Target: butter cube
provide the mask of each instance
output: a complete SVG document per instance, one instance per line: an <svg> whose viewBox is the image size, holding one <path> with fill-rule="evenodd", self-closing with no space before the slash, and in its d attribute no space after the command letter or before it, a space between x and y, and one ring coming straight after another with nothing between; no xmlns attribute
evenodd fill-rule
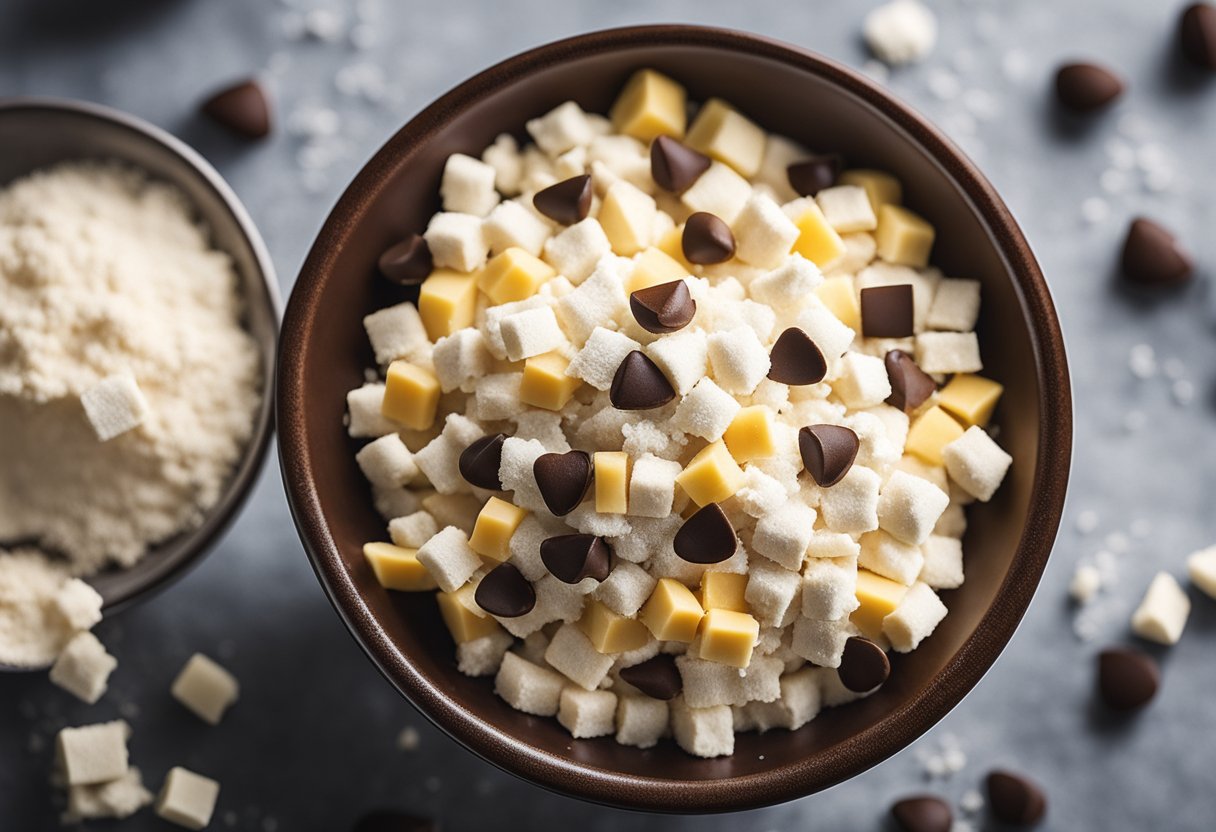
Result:
<svg viewBox="0 0 1216 832"><path fill-rule="evenodd" d="M853 277L845 274L828 278L815 290L820 301L844 324L855 331L861 331L860 307Z"/></svg>
<svg viewBox="0 0 1216 832"><path fill-rule="evenodd" d="M821 270L827 270L845 256L846 247L838 232L833 229L819 207L812 203L807 203L795 222L799 230L799 235L792 248L792 252L799 254L815 263Z"/></svg>
<svg viewBox="0 0 1216 832"><path fill-rule="evenodd" d="M676 478L676 482L698 506L724 501L736 493L744 483L744 473L723 442L719 440L707 446L693 458Z"/></svg>
<svg viewBox="0 0 1216 832"><path fill-rule="evenodd" d="M595 452L593 456L595 496L595 509L597 513L610 514L625 514L627 510L628 468L628 454L624 452Z"/></svg>
<svg viewBox="0 0 1216 832"><path fill-rule="evenodd" d="M968 426L986 426L1003 392L1003 386L996 382L974 374L961 373L954 376L950 382L939 392L938 404Z"/></svg>
<svg viewBox="0 0 1216 832"><path fill-rule="evenodd" d="M598 652L605 654L613 654L634 650L644 646L652 639L647 628L641 621L618 614L599 601L591 601L586 607L582 617L577 625L587 637Z"/></svg>
<svg viewBox="0 0 1216 832"><path fill-rule="evenodd" d="M864 569L859 569L857 574L856 593L859 606L851 615L850 620L864 636L872 640L881 640L883 619L896 610L908 590L907 586L883 577Z"/></svg>
<svg viewBox="0 0 1216 832"><path fill-rule="evenodd" d="M553 267L531 254L518 247L510 247L490 260L476 276L477 285L495 305L524 300L534 295L541 285L556 275L556 271Z"/></svg>
<svg viewBox="0 0 1216 832"><path fill-rule="evenodd" d="M437 583L428 570L418 561L416 549L402 547L383 542L370 542L363 545L363 553L381 586L387 589L402 591L422 591L437 589Z"/></svg>
<svg viewBox="0 0 1216 832"><path fill-rule="evenodd" d="M421 285L418 304L419 312L429 339L433 342L458 330L474 324L477 289L475 276L447 269L436 269Z"/></svg>
<svg viewBox="0 0 1216 832"><path fill-rule="evenodd" d="M439 592L435 596L444 622L456 643L461 644L492 634L500 628L497 622L488 615L480 616L473 613L456 592Z"/></svg>
<svg viewBox="0 0 1216 832"><path fill-rule="evenodd" d="M749 575L714 571L707 571L702 575L698 600L704 610L729 610L744 613L748 612L748 605L745 599L745 593Z"/></svg>
<svg viewBox="0 0 1216 832"><path fill-rule="evenodd" d="M875 234L878 256L887 263L922 268L927 267L935 236L935 230L927 221L913 212L900 206L888 204L881 207L878 212L878 225Z"/></svg>
<svg viewBox="0 0 1216 832"><path fill-rule="evenodd" d="M686 586L672 578L661 578L650 597L640 611L639 618L655 638L661 641L691 642L696 636L704 611L694 595Z"/></svg>
<svg viewBox="0 0 1216 832"><path fill-rule="evenodd" d="M600 208L598 219L615 253L628 257L648 246L651 240L651 231L658 208L653 198L628 182L621 180L612 184L606 193Z"/></svg>
<svg viewBox="0 0 1216 832"><path fill-rule="evenodd" d="M759 632L759 623L751 614L723 609L710 609L705 613L701 633L700 658L738 668L748 667Z"/></svg>
<svg viewBox="0 0 1216 832"><path fill-rule="evenodd" d="M754 459L773 456L776 452L774 436L774 417L771 409L763 405L753 405L739 410L723 435L723 441L736 462L744 463Z"/></svg>
<svg viewBox="0 0 1216 832"><path fill-rule="evenodd" d="M964 429L958 422L939 406L934 406L925 411L909 428L905 449L931 465L938 466L944 465L943 448L963 435Z"/></svg>
<svg viewBox="0 0 1216 832"><path fill-rule="evenodd" d="M885 172L869 169L853 169L844 171L838 179L838 184L861 187L865 191L876 216L884 205L899 205L902 201L902 186L898 179Z"/></svg>
<svg viewBox="0 0 1216 832"><path fill-rule="evenodd" d="M643 289L685 278L690 275L690 270L681 263L658 248L651 247L644 250L634 261L634 268L627 282L626 291L630 293Z"/></svg>
<svg viewBox="0 0 1216 832"><path fill-rule="evenodd" d="M413 430L427 430L433 425L437 411L440 393L440 384L431 371L401 360L392 362L388 369L381 412L382 416Z"/></svg>
<svg viewBox="0 0 1216 832"><path fill-rule="evenodd" d="M218 797L220 785L217 781L180 767L170 769L156 803L155 812L163 819L192 830L200 830L209 825Z"/></svg>
<svg viewBox="0 0 1216 832"><path fill-rule="evenodd" d="M760 169L766 142L766 135L763 129L741 114L720 98L711 98L702 105L687 134L686 142L690 147L732 167L745 177L753 177Z"/></svg>
<svg viewBox="0 0 1216 832"><path fill-rule="evenodd" d="M570 362L558 352L551 352L526 359L518 396L522 403L553 411L559 411L567 404L582 383L580 379L565 374Z"/></svg>
<svg viewBox="0 0 1216 832"><path fill-rule="evenodd" d="M686 92L682 86L670 78L651 69L641 69L634 73L626 84L610 111L612 126L618 132L648 142L661 135L668 135L682 139L686 128Z"/></svg>
<svg viewBox="0 0 1216 832"><path fill-rule="evenodd" d="M477 517L473 532L469 540L469 545L477 554L498 562L506 561L510 556L509 543L517 528L527 515L527 511L497 497L490 497Z"/></svg>
<svg viewBox="0 0 1216 832"><path fill-rule="evenodd" d="M660 236L656 244L658 249L680 264L685 271L684 274L692 274L695 270L692 264L685 258L683 251L683 239L684 225L679 225Z"/></svg>

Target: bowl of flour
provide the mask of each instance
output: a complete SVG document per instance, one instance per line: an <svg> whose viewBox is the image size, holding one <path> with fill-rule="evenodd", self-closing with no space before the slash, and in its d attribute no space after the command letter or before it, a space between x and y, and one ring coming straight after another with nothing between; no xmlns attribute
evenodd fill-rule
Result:
<svg viewBox="0 0 1216 832"><path fill-rule="evenodd" d="M240 509L265 458L272 432L272 385L279 303L273 268L259 234L234 194L205 160L170 135L130 117L96 105L52 100L0 100L0 428L0 667L47 666L74 632L60 595L86 581L109 613L166 585L204 554Z"/></svg>

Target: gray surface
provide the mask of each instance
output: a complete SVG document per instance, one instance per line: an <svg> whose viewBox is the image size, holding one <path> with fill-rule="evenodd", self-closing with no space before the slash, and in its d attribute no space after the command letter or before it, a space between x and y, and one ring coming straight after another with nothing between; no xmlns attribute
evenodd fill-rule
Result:
<svg viewBox="0 0 1216 832"><path fill-rule="evenodd" d="M470 829L494 820L513 828L577 825L582 828L824 829L877 829L890 799L927 788L957 799L997 763L1031 772L1050 790L1050 829L1211 829L1216 698L1211 693L1216 604L1198 594L1186 637L1166 658L1164 691L1148 712L1127 723L1111 723L1091 708L1092 656L1101 644L1127 639L1125 617L1155 569L1181 573L1186 553L1216 540L1216 444L1213 437L1214 304L1206 280L1160 299L1118 289L1111 274L1126 217L1143 212L1168 220L1206 265L1216 261L1210 144L1216 132L1216 87L1197 85L1168 61L1175 4L1127 1L993 3L935 3L943 24L940 42L929 62L891 77L890 86L952 132L986 170L1022 223L1053 286L1070 346L1077 406L1075 467L1068 516L1040 593L1012 646L975 692L931 734L897 757L828 793L758 813L699 821L631 816L548 795L484 764L432 729L384 683L351 641L323 598L296 538L273 463L239 522L208 560L169 592L98 627L100 636L121 661L108 696L94 708L75 703L40 675L0 677L0 824L6 829L52 828L56 812L46 781L54 729L127 713L134 723L133 755L155 788L170 765L181 764L223 781L215 829L340 830L369 806L395 805L440 815L448 829ZM594 28L642 21L695 21L767 32L857 65L866 59L857 37L863 3L695 0L604 4L511 0L476 10L457 4L360 3L382 19L359 32L375 39L372 49L289 37L294 5L258 0L194 0L91 3L56 0L10 0L0 14L0 91L83 97L130 110L185 137L220 167L260 224L287 290L316 230L343 185L392 130L437 95L477 70L528 46ZM284 123L305 104L333 107L340 115L340 136L317 143L281 129L266 145L244 148L194 120L191 105L204 90L225 79L270 67ZM1080 133L1053 117L1043 92L1056 61L1080 54L1110 61L1134 83L1118 110ZM216 655L241 677L243 699L218 728L206 728L169 699L166 686L195 649ZM1077 639L1065 587L1077 562L1123 543L1117 583L1091 613L1096 639ZM1160 193L1101 174L1121 158L1120 142L1134 148L1158 142L1173 160L1174 183ZM1128 350L1142 342L1177 360L1197 395L1180 405L1164 375L1138 381L1128 370ZM376 104L338 94L334 77L343 66L372 62L391 80L386 101ZM964 771L929 782L918 755L937 749L946 734L958 738L969 759ZM1096 224L1081 219L1082 200L1103 194L1111 217ZM416 725L422 744L413 754L396 749L397 733ZM122 829L165 828L146 812ZM1096 511L1097 530L1082 535L1075 518ZM332 163L304 174L299 161L323 162L332 149ZM950 96L953 81L986 94Z"/></svg>

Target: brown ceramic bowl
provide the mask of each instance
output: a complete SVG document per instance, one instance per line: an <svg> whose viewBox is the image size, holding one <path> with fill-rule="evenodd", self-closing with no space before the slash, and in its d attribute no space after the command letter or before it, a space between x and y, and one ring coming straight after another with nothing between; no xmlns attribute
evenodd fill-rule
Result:
<svg viewBox="0 0 1216 832"><path fill-rule="evenodd" d="M915 113L854 71L792 46L733 31L684 26L655 26L599 32L543 46L494 66L443 96L398 132L359 174L327 220L303 268L287 308L282 334L277 401L284 480L301 536L326 592L362 647L391 682L437 725L485 759L525 779L569 795L618 806L657 811L702 812L746 809L810 794L855 775L907 746L955 706L994 662L1025 612L1049 556L1064 501L1071 449L1071 402L1064 347L1047 286L1018 227L990 185L956 147ZM455 668L454 649L430 597L382 591L361 556L361 544L386 535L343 429L345 393L359 384L372 361L361 316L399 297L374 274L377 255L407 232L421 230L438 207L437 191L444 159L453 152L477 154L503 130L523 137L523 122L570 98L592 111L605 112L631 71L649 65L685 83L693 99L722 95L763 126L818 148L844 152L852 165L879 167L896 173L906 187L906 202L938 227L934 261L948 273L981 279L985 298L979 331L988 373L1007 386L996 421L1015 465L995 500L972 508L966 544L968 580L963 588L943 594L951 614L915 653L894 657L891 681L863 702L826 711L800 731L739 735L732 757L706 760L689 757L668 741L646 752L605 739L573 741L555 720L521 715L494 696L491 680L465 678Z"/></svg>

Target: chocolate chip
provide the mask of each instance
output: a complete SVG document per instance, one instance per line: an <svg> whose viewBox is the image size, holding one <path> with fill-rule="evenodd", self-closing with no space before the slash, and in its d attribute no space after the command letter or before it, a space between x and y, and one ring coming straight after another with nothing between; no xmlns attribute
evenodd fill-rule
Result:
<svg viewBox="0 0 1216 832"><path fill-rule="evenodd" d="M1122 272L1127 279L1141 283L1153 285L1172 285L1186 281L1191 275L1193 266L1190 256L1181 249L1172 233L1153 221L1141 217L1133 220L1127 233L1121 255Z"/></svg>
<svg viewBox="0 0 1216 832"><path fill-rule="evenodd" d="M675 663L675 657L668 654L660 654L642 663L621 669L619 673L621 679L653 699L671 700L682 691L682 679Z"/></svg>
<svg viewBox="0 0 1216 832"><path fill-rule="evenodd" d="M770 369L767 377L778 382L790 385L807 385L821 382L826 375L827 369L826 360L818 346L803 330L796 328L788 328L780 335L774 344L770 353Z"/></svg>
<svg viewBox="0 0 1216 832"><path fill-rule="evenodd" d="M595 476L590 455L582 451L573 450L565 453L544 453L536 459L533 466L534 477L545 504L554 516L564 516L578 506L584 498Z"/></svg>
<svg viewBox="0 0 1216 832"><path fill-rule="evenodd" d="M736 248L734 236L728 225L718 217L708 212L696 212L687 218L682 237L682 249L685 259L692 263L703 265L710 265L725 262L733 256Z"/></svg>
<svg viewBox="0 0 1216 832"><path fill-rule="evenodd" d="M1179 20L1179 45L1183 55L1192 63L1204 69L1216 71L1216 7L1209 3L1195 3L1185 9Z"/></svg>
<svg viewBox="0 0 1216 832"><path fill-rule="evenodd" d="M438 832L439 826L433 820L390 810L372 812L360 819L352 828L352 832Z"/></svg>
<svg viewBox="0 0 1216 832"><path fill-rule="evenodd" d="M804 427L799 432L799 450L806 469L819 486L828 487L835 485L848 473L856 457L860 444L856 433L846 427L836 425L820 424Z"/></svg>
<svg viewBox="0 0 1216 832"><path fill-rule="evenodd" d="M1046 810L1046 798L1037 785L1025 778L1012 772L998 770L990 773L987 778L987 787L989 803L993 815L1003 822L1020 825L1028 825L1036 823L1044 817Z"/></svg>
<svg viewBox="0 0 1216 832"><path fill-rule="evenodd" d="M722 562L734 555L738 547L734 529L726 515L717 503L709 503L697 511L685 521L674 537L673 548L677 555L687 562L699 564L713 564Z"/></svg>
<svg viewBox="0 0 1216 832"><path fill-rule="evenodd" d="M678 280L638 290L630 294L630 308L635 319L641 327L651 333L662 334L678 331L690 323L696 311L697 307L684 280Z"/></svg>
<svg viewBox="0 0 1216 832"><path fill-rule="evenodd" d="M693 184L711 165L710 158L690 148L673 138L666 136L658 136L651 145L650 152L652 178L659 187L671 192L681 192Z"/></svg>
<svg viewBox="0 0 1216 832"><path fill-rule="evenodd" d="M803 161L789 165L787 169L787 176L790 186L801 196L815 196L819 191L833 186L841 174L843 167L843 160L839 155L832 154L812 157Z"/></svg>
<svg viewBox="0 0 1216 832"><path fill-rule="evenodd" d="M592 183L590 175L579 175L544 188L533 196L533 205L539 212L553 220L564 225L572 225L588 217L592 201Z"/></svg>
<svg viewBox="0 0 1216 832"><path fill-rule="evenodd" d="M515 565L509 562L500 564L484 576L475 590L474 599L481 608L492 615L507 618L515 618L526 614L534 608L536 600L535 590Z"/></svg>
<svg viewBox="0 0 1216 832"><path fill-rule="evenodd" d="M898 800L891 808L891 815L898 829L902 832L948 832L952 828L953 816L950 805L938 797L929 795L919 795Z"/></svg>
<svg viewBox="0 0 1216 832"><path fill-rule="evenodd" d="M256 80L249 79L215 92L201 104L200 109L207 116L236 135L250 139L261 139L268 135L271 129L270 109L265 91Z"/></svg>
<svg viewBox="0 0 1216 832"><path fill-rule="evenodd" d="M1104 108L1120 96L1125 88L1122 80L1112 72L1104 67L1089 63L1073 63L1060 67L1055 77L1055 89L1058 100L1066 108L1078 113L1090 113Z"/></svg>
<svg viewBox="0 0 1216 832"><path fill-rule="evenodd" d="M914 299L912 284L897 284L895 285L863 288L860 293L861 319L864 337L891 338L902 338L914 335Z"/></svg>
<svg viewBox="0 0 1216 832"><path fill-rule="evenodd" d="M482 437L470 444L461 454L458 461L458 469L463 478L472 485L489 490L503 490L499 474L501 464L502 448L506 436L502 433Z"/></svg>
<svg viewBox="0 0 1216 832"><path fill-rule="evenodd" d="M564 583L577 584L587 577L603 582L610 573L611 548L601 537L588 534L570 534L548 538L540 544L541 559L549 572Z"/></svg>
<svg viewBox="0 0 1216 832"><path fill-rule="evenodd" d="M1138 710L1144 706L1155 696L1160 684L1160 675L1157 663L1150 655L1132 648L1111 648L1100 652L1098 660L1098 691L1104 703L1111 709L1122 711Z"/></svg>
<svg viewBox="0 0 1216 832"><path fill-rule="evenodd" d="M675 392L670 383L659 367L641 351L635 350L626 356L615 373L610 390L610 400L613 406L620 410L645 410L660 407L675 399Z"/></svg>
<svg viewBox="0 0 1216 832"><path fill-rule="evenodd" d="M378 267L381 274L390 281L402 285L414 285L423 282L433 269L433 260L427 243L421 235L413 234L387 249L378 259Z"/></svg>
<svg viewBox="0 0 1216 832"><path fill-rule="evenodd" d="M884 650L872 641L861 637L850 637L846 641L838 671L838 675L842 684L851 691L862 693L870 691L884 683L890 675L890 663Z"/></svg>
<svg viewBox="0 0 1216 832"><path fill-rule="evenodd" d="M889 405L907 413L915 412L936 391L936 382L919 368L912 356L899 349L887 351L884 362L893 393L884 401Z"/></svg>

